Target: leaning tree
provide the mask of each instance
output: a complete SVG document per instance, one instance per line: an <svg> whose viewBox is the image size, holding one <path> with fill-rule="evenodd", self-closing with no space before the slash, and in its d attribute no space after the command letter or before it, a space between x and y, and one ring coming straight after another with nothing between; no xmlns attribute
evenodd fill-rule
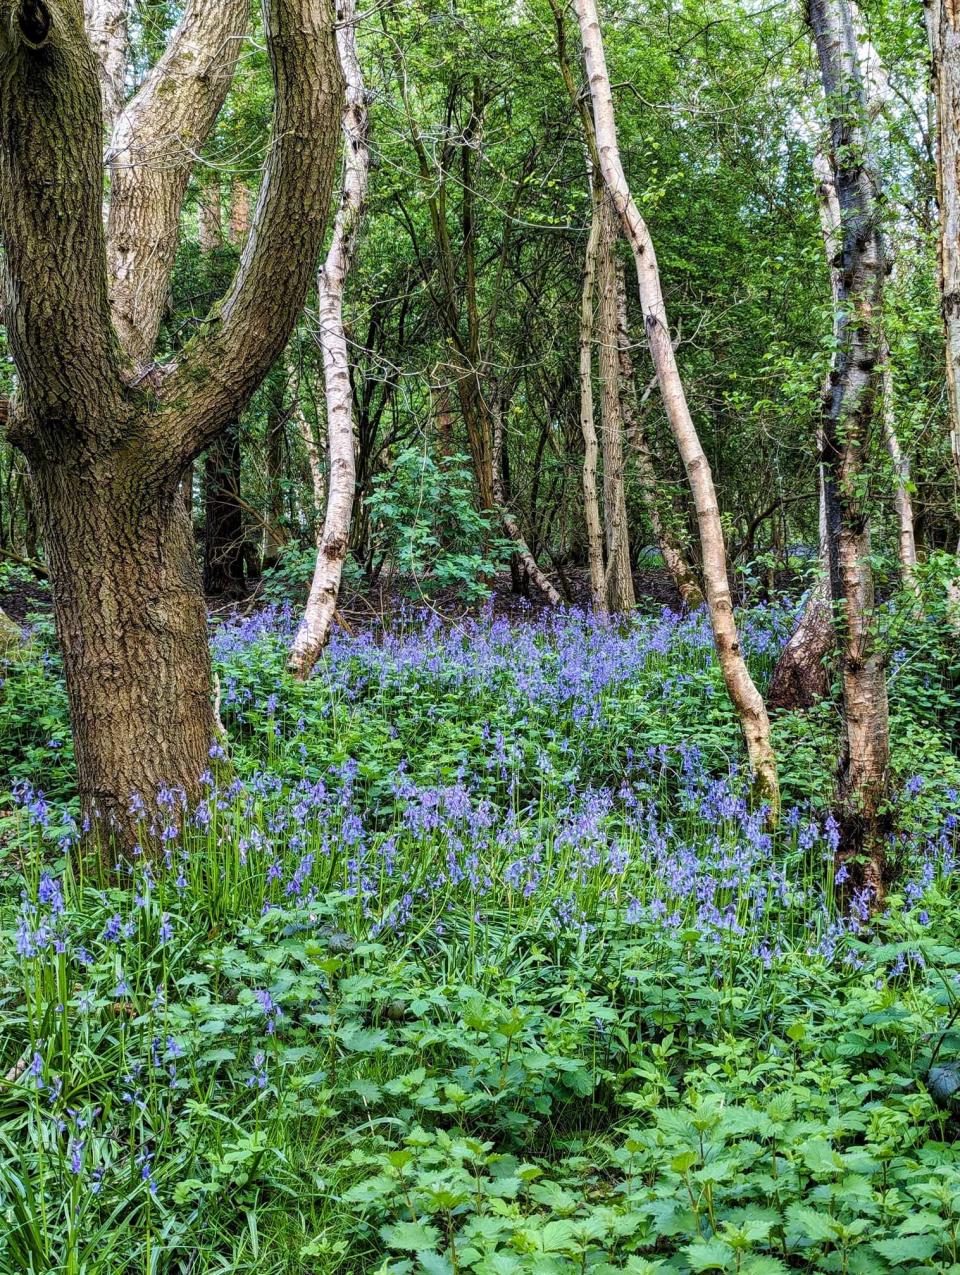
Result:
<svg viewBox="0 0 960 1275"><path fill-rule="evenodd" d="M225 99L248 17L247 0L190 0L166 52L119 115L107 152L110 200L104 226L103 123L99 66L85 28L83 0L0 0L0 219L4 248L5 320L19 384L8 425L10 439L26 457L41 518L73 724L80 795L92 828L129 841L138 834L130 810L132 793L151 803L165 785L194 795L215 733L206 620L190 522L178 487L186 469L243 410L288 341L310 287L328 216L342 100L333 0L263 0L275 98L270 148L248 240L232 285L185 348L167 362L156 362L155 349L191 166Z"/></svg>

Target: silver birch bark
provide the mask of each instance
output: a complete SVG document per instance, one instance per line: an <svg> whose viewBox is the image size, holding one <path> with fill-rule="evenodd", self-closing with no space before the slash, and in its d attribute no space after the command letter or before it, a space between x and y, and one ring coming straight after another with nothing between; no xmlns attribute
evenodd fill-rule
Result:
<svg viewBox="0 0 960 1275"><path fill-rule="evenodd" d="M323 356L330 470L324 525L305 613L291 646L287 667L299 680L307 678L327 642L336 607L344 561L348 550L356 477L352 392L349 373L349 356L343 321L343 294L365 208L369 169L368 126L366 94L356 46L355 0L339 0L337 11L337 49L345 81L343 186L330 248L318 276L319 339Z"/></svg>
<svg viewBox="0 0 960 1275"><path fill-rule="evenodd" d="M594 416L592 350L594 335L594 298L601 229L600 203L594 191L592 218L585 256L580 318L579 350L580 423L584 446L582 484L592 607L600 613L607 609L603 557L603 540L597 486L597 466L599 449Z"/></svg>
<svg viewBox="0 0 960 1275"><path fill-rule="evenodd" d="M865 96L859 69L856 35L847 0L809 0L808 19L817 52L830 119L832 169L841 217L841 242L836 347L822 425L831 586L840 651L844 709L845 745L840 777L841 861L853 860L854 871L877 905L882 901L884 865L882 814L889 778L889 729L885 666L874 632L874 586L870 560L871 536L869 509L864 505L862 487L880 378L882 293L885 258L883 238L868 161Z"/></svg>
<svg viewBox="0 0 960 1275"><path fill-rule="evenodd" d="M695 575L665 518L661 507L662 495L651 450L644 429L636 394L633 363L631 357L624 272L621 264L618 268L618 346L621 386L621 398L625 437L635 457L644 507L665 566L672 579L684 606L692 610L701 607L704 599ZM649 388L655 388L655 380Z"/></svg>
<svg viewBox="0 0 960 1275"><path fill-rule="evenodd" d="M727 690L741 724L758 797L769 802L773 819L780 811L776 760L770 737L770 723L764 702L751 677L742 654L727 572L725 544L712 474L689 411L672 344L653 243L647 227L631 195L620 158L610 83L595 0L575 0L593 108L593 117L603 179L613 199L634 256L648 342L660 386L664 406L687 473L696 508L701 541L705 584L717 653Z"/></svg>

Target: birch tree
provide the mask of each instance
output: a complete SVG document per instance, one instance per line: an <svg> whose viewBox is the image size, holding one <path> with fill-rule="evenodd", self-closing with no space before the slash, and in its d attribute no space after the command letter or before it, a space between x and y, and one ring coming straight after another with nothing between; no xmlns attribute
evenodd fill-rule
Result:
<svg viewBox="0 0 960 1275"><path fill-rule="evenodd" d="M835 608L843 693L845 738L839 783L842 859L862 862L861 880L878 904L882 898L884 863L882 816L889 783L889 730L885 667L874 629L874 586L871 564L871 524L864 491L882 369L882 286L886 263L883 236L868 159L865 106L854 26L847 0L810 0L807 16L817 53L830 123L830 158L840 215L840 241L836 343L829 388L822 415L822 461L824 468L831 593Z"/></svg>
<svg viewBox="0 0 960 1275"><path fill-rule="evenodd" d="M660 387L662 399L688 478L695 503L700 534L705 586L718 656L728 693L740 720L758 796L769 802L774 819L780 810L776 760L770 737L770 724L764 702L749 673L741 649L726 566L726 550L712 474L690 413L675 357L652 239L629 189L620 158L611 89L595 0L575 0L593 111L593 121L602 176L619 215L623 230L634 256L647 339Z"/></svg>
<svg viewBox="0 0 960 1275"><path fill-rule="evenodd" d="M352 387L350 382L349 355L343 320L343 293L354 255L366 200L369 169L368 124L366 93L356 47L355 0L338 0L336 45L346 87L342 128L344 139L342 195L327 256L318 276L318 308L319 340L323 359L330 471L324 524L305 613L292 643L288 667L301 680L308 676L327 641L335 610L348 546L356 480Z"/></svg>
<svg viewBox="0 0 960 1275"><path fill-rule="evenodd" d="M235 278L196 336L167 364L153 358L189 172L225 97L247 19L246 0L200 0L188 7L166 51L121 115L109 154L111 185L107 231L102 218L103 117L97 64L84 27L83 0L0 0L0 219L4 232L5 321L20 388L10 414L9 437L27 458L40 515L71 711L81 803L92 833L114 834L129 847L142 833L130 811L136 793L150 806L164 785L194 798L215 732L205 612L191 527L178 487L186 469L240 413L283 350L304 303L326 225L342 89L329 0L265 0L264 17L275 94L271 143L251 232ZM50 270L52 244L57 245L57 270Z"/></svg>

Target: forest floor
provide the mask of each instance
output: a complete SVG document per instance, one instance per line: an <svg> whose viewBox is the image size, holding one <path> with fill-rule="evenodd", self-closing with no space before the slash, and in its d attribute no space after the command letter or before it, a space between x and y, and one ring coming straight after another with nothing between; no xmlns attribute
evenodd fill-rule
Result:
<svg viewBox="0 0 960 1275"><path fill-rule="evenodd" d="M311 682L292 684L282 669L296 614L277 606L220 619L211 638L228 737L227 756L212 759L206 802L186 813L173 792L142 817L164 848L106 880L70 867L75 801L65 694L47 619L6 667L0 697L0 767L17 781L0 832L0 1271L207 1273L569 1275L579 1272L960 1272L960 1158L952 1091L960 1091L958 825L960 687L951 636L925 620L904 627L892 657L891 700L896 788L891 888L881 917L855 898L837 906L830 801L838 740L834 705L776 719L786 810L775 832L748 802L736 724L726 702L705 615L679 616L649 603L624 624L516 606L506 598L452 622L403 606L337 634ZM795 602L747 606L741 614L744 651L762 687L795 620Z"/></svg>

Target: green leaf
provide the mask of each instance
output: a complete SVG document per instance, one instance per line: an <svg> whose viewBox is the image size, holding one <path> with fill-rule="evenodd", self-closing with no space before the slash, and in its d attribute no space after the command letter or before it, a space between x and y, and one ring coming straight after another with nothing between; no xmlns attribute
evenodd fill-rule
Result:
<svg viewBox="0 0 960 1275"><path fill-rule="evenodd" d="M889 1263L896 1266L925 1262L933 1256L942 1246L939 1239L928 1234L873 1242L872 1248Z"/></svg>
<svg viewBox="0 0 960 1275"><path fill-rule="evenodd" d="M391 1248L415 1252L435 1250L441 1238L439 1230L434 1226L417 1222L401 1222L381 1227L380 1234L385 1243Z"/></svg>

